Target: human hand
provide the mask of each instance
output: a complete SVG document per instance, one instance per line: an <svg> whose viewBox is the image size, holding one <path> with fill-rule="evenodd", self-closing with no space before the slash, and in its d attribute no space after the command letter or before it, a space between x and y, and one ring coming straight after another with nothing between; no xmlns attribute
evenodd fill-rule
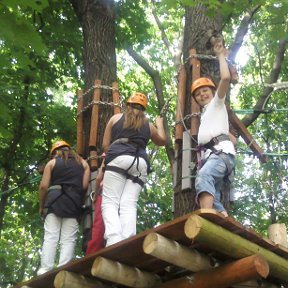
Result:
<svg viewBox="0 0 288 288"><path fill-rule="evenodd" d="M217 38L219 39L215 39L214 46L213 45L213 50L217 57L218 56L222 54L222 55L226 56L227 51L225 47L224 46L223 39L221 38Z"/></svg>

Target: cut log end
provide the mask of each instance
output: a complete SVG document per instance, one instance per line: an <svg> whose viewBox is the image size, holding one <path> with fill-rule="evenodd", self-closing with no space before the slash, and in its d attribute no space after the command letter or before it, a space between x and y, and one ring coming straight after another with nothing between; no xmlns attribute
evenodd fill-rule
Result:
<svg viewBox="0 0 288 288"><path fill-rule="evenodd" d="M184 229L185 234L189 239L193 240L199 233L201 229L202 225L201 220L200 222L200 217L196 215L191 215L187 220L185 224Z"/></svg>
<svg viewBox="0 0 288 288"><path fill-rule="evenodd" d="M153 252L157 245L158 237L156 233L151 233L146 236L144 241L143 244L143 249L146 254L151 254Z"/></svg>
<svg viewBox="0 0 288 288"><path fill-rule="evenodd" d="M254 262L255 268L259 275L260 276L263 278L267 278L267 277L269 274L269 265L265 258L259 255L255 255L254 260Z"/></svg>

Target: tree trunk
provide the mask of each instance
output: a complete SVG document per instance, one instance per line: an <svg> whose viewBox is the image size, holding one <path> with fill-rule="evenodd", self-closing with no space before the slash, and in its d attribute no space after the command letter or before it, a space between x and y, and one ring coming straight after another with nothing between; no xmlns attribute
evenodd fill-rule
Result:
<svg viewBox="0 0 288 288"><path fill-rule="evenodd" d="M83 30L83 39L84 45L83 49L84 77L85 84L84 97L84 110L83 114L84 128L84 151L83 156L87 157L89 153L89 138L91 122L91 117L92 105L88 106L92 102L93 92L93 88L88 94L87 91L93 86L96 79L100 80L102 86L108 86L100 89L101 94L100 102L109 103L113 102L112 91L112 83L117 80L116 71L115 33L115 9L113 0L98 0L94 1L90 0L70 0ZM97 150L97 155L101 154L103 136L106 125L109 119L113 114L113 106L102 104L95 104L99 105L98 122L103 124L99 126L96 137L97 141L96 146L92 148Z"/></svg>
<svg viewBox="0 0 288 288"><path fill-rule="evenodd" d="M213 18L205 16L206 9L202 5L198 5L192 8L190 7L186 7L185 20L183 53L183 55L187 77L186 88L185 111L183 116L191 114L190 107L191 109L191 98L190 94L192 78L192 70L188 60L189 58L189 50L193 48L196 49L196 54L202 54L211 55L212 51L210 45L209 46L211 36L217 34L221 33L221 29L223 22L221 16L217 15ZM191 169L192 184L190 189L181 190L182 174L181 168L182 166L182 150L183 146L180 140L175 149L177 165L177 173L174 190L174 208L175 210L174 217L178 217L192 211L194 207L194 200L195 192L194 185L196 169ZM217 61L209 59L200 59L200 77L204 77L207 76L212 78L216 84L219 82L219 65ZM197 146L197 142L196 135L192 135L192 148ZM189 117L185 122L187 128L190 128L191 119ZM191 162L196 162L196 156L193 151Z"/></svg>

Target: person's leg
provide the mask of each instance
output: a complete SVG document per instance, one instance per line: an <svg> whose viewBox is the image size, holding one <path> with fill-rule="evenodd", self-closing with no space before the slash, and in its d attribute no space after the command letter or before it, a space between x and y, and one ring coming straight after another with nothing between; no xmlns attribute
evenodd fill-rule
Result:
<svg viewBox="0 0 288 288"><path fill-rule="evenodd" d="M79 225L78 221L74 218L62 218L61 232L60 237L60 254L58 267L63 265L69 262L74 256L74 252L77 240L77 234L79 229Z"/></svg>
<svg viewBox="0 0 288 288"><path fill-rule="evenodd" d="M196 193L196 201L198 201L200 205L200 208L212 208L220 212L227 214L220 200L219 188L221 181L222 183L223 178L227 171L227 168L225 163L218 155L212 154L208 159L202 168L198 172L195 183Z"/></svg>
<svg viewBox="0 0 288 288"><path fill-rule="evenodd" d="M41 261L40 269L37 271L37 275L40 275L54 268L54 264L57 246L59 238L61 226L61 219L54 214L53 213L49 213L45 218L44 227L45 232L44 233L44 239L42 248Z"/></svg>
<svg viewBox="0 0 288 288"><path fill-rule="evenodd" d="M129 179L127 179L120 201L120 211L119 209L120 216L120 220L122 228L122 235L123 239L128 238L136 234L137 207L138 198L141 191L142 187L138 184ZM133 165L129 170L129 174L134 175L132 176L137 176L142 175L139 177L145 184L147 177L147 165L145 160L139 157L139 162L135 161ZM127 163L131 165L131 160Z"/></svg>
<svg viewBox="0 0 288 288"><path fill-rule="evenodd" d="M119 215L119 208L120 198L126 181L126 177L119 173L111 171L105 171L104 175L103 184L102 204L101 205L102 215L104 223L105 228L105 232L104 237L107 241L105 246L109 246L113 244L122 240L122 229L120 220ZM110 162L109 165L113 165L117 160L118 156L117 158Z"/></svg>

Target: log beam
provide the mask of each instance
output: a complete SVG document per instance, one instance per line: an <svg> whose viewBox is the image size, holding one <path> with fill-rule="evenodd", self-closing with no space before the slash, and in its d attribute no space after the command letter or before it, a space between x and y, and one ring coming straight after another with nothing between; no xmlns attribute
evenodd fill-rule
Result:
<svg viewBox="0 0 288 288"><path fill-rule="evenodd" d="M183 125L184 123L180 121L182 121L184 117L185 102L186 90L186 79L187 77L185 67L182 65L179 72L178 79L177 101L176 106L176 116L175 137L175 141L176 143L180 142L181 143L183 136Z"/></svg>
<svg viewBox="0 0 288 288"><path fill-rule="evenodd" d="M288 248L288 244L287 231L286 227L284 223L273 223L275 224L271 224L268 228L268 237L276 244L278 244Z"/></svg>
<svg viewBox="0 0 288 288"><path fill-rule="evenodd" d="M229 231L220 226L213 223L197 215L191 215L187 220L184 227L185 234L190 239L206 246L206 247L210 247L222 254L224 254L237 259L242 258L256 254L263 256L269 264L271 276L272 275L284 281L288 281L288 260L287 260L276 254Z"/></svg>
<svg viewBox="0 0 288 288"><path fill-rule="evenodd" d="M170 288L174 287L181 288L223 288L228 287L234 284L245 281L260 277L266 278L269 273L269 267L266 261L262 256L257 255L253 255L248 257L223 265L208 271L204 271L198 272L190 276L181 278L164 283L158 286L160 288Z"/></svg>
<svg viewBox="0 0 288 288"><path fill-rule="evenodd" d="M130 287L152 287L161 282L161 280L159 276L155 274L140 270L140 269L123 264L122 263L110 260L103 257L97 257L95 260L91 269L91 274L96 277L112 282Z"/></svg>
<svg viewBox="0 0 288 288"><path fill-rule="evenodd" d="M54 284L55 288L108 288L108 286L103 284L98 280L84 277L83 275L75 273L62 270L58 273L57 274L54 280Z"/></svg>
<svg viewBox="0 0 288 288"><path fill-rule="evenodd" d="M207 270L213 268L213 264L210 257L200 253L194 249L190 249L182 245L175 241L166 238L156 233L149 233L145 238L143 244L143 249L145 253L153 256L164 261L188 270L195 272L203 270Z"/></svg>
<svg viewBox="0 0 288 288"><path fill-rule="evenodd" d="M77 153L82 156L83 156L84 151L83 138L83 106L84 108L83 99L83 90L78 90L77 95Z"/></svg>

